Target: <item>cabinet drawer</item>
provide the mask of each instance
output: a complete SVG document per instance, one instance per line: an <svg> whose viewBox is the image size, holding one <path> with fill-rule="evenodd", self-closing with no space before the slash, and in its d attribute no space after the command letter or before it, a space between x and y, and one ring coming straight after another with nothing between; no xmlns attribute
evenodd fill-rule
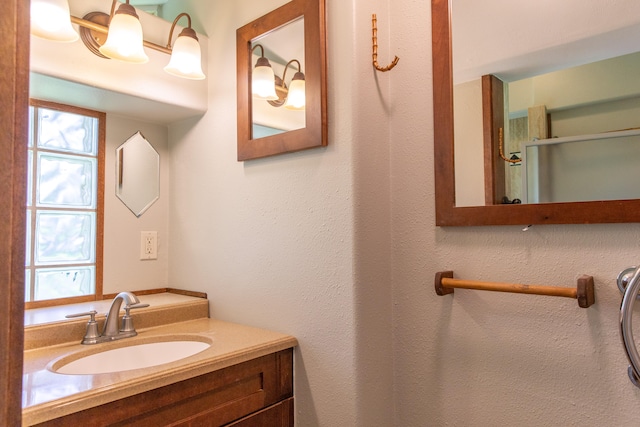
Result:
<svg viewBox="0 0 640 427"><path fill-rule="evenodd" d="M268 407L279 407L264 415L265 420L279 419L277 412L290 411L293 418L292 402L285 405L274 405L293 396L293 349L288 349L207 374L92 408L40 424L40 426L68 426L72 425L105 426L222 426ZM250 424L237 424L242 427ZM273 424L278 427L284 424ZM267 426L271 424L258 424Z"/></svg>

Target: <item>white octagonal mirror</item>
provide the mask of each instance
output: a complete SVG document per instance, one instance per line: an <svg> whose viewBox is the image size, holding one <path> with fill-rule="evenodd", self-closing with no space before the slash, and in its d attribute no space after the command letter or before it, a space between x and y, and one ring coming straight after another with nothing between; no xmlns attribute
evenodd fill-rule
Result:
<svg viewBox="0 0 640 427"><path fill-rule="evenodd" d="M116 195L137 217L141 216L159 197L159 154L139 131L116 149Z"/></svg>

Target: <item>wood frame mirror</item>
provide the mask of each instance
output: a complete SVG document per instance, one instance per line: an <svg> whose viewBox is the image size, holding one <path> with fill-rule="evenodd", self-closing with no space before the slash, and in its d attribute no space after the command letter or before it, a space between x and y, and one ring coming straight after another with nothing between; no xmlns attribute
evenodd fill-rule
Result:
<svg viewBox="0 0 640 427"><path fill-rule="evenodd" d="M23 341L24 331L25 251L27 162L29 82L29 3L18 0L3 1L3 12L0 18L0 27L7 29L7 36L0 39L0 65L3 71L3 78L0 82L0 94L3 101L0 113L0 125L3 130L0 140L3 166L0 170L0 242L0 291L3 296L0 302L0 346L3 350L0 356L0 383L2 387L0 394L0 425L21 425L22 404Z"/></svg>
<svg viewBox="0 0 640 427"><path fill-rule="evenodd" d="M325 0L293 0L238 29L236 33L237 45L237 97L238 107L237 130L237 147L238 161L260 158L327 145L327 121L326 40L325 17ZM253 122L251 85L252 63L252 42L300 18L304 18L304 64L306 105L305 110L305 127L259 138L253 138Z"/></svg>
<svg viewBox="0 0 640 427"><path fill-rule="evenodd" d="M640 199L600 201L510 205L492 205L465 207L457 207L455 197L454 140L453 83L451 20L451 0L432 0L432 46L434 121L434 163L436 210L436 226L516 225L551 224L623 223L640 222Z"/></svg>

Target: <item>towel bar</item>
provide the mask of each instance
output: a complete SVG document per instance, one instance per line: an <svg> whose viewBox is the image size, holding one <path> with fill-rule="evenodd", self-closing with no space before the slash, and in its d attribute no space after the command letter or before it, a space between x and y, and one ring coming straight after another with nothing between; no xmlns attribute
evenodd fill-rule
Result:
<svg viewBox="0 0 640 427"><path fill-rule="evenodd" d="M455 288L482 290L502 292L519 293L540 295L565 297L577 299L580 307L587 308L595 303L594 282L592 276L583 275L578 278L576 288L572 288L537 285L530 285L476 281L456 279L453 278L453 271L444 271L436 273L435 278L435 289L437 294L441 296L453 293Z"/></svg>
<svg viewBox="0 0 640 427"><path fill-rule="evenodd" d="M633 311L633 306L637 298L640 287L640 267L631 267L622 271L618 278L618 288L624 289L622 302L621 302L619 319L620 325L620 333L627 357L629 361L629 365L627 370L629 379L635 386L640 388L640 356L635 345L632 327L633 323L632 319ZM620 283L625 275L627 275L628 283L624 284Z"/></svg>

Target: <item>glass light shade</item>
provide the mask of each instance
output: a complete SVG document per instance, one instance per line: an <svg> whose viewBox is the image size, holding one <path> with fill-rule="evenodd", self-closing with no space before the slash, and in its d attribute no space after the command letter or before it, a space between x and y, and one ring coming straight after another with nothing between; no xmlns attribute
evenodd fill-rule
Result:
<svg viewBox="0 0 640 427"><path fill-rule="evenodd" d="M173 46L171 57L168 65L163 69L168 73L180 77L196 80L201 80L205 78L204 74L201 67L201 51L200 46L196 38L188 34L187 28L180 33ZM192 30L194 34L196 33Z"/></svg>
<svg viewBox="0 0 640 427"><path fill-rule="evenodd" d="M275 91L275 75L267 59L263 57L260 57L252 73L252 93L254 97L267 100L275 100L279 99Z"/></svg>
<svg viewBox="0 0 640 427"><path fill-rule="evenodd" d="M71 26L69 5L67 0L31 0L30 12L31 20L31 33L35 36L49 40L63 42L73 42L79 38L78 34Z"/></svg>
<svg viewBox="0 0 640 427"><path fill-rule="evenodd" d="M304 110L306 105L305 84L304 76L301 72L297 72L294 77L289 86L286 103L285 103L284 107L288 109L295 110Z"/></svg>
<svg viewBox="0 0 640 427"><path fill-rule="evenodd" d="M142 27L133 7L126 4L122 4L112 18L110 23L106 42L99 49L100 53L110 58L135 63L144 63L148 62L148 58L143 48L143 38ZM134 12L131 13L129 9Z"/></svg>

